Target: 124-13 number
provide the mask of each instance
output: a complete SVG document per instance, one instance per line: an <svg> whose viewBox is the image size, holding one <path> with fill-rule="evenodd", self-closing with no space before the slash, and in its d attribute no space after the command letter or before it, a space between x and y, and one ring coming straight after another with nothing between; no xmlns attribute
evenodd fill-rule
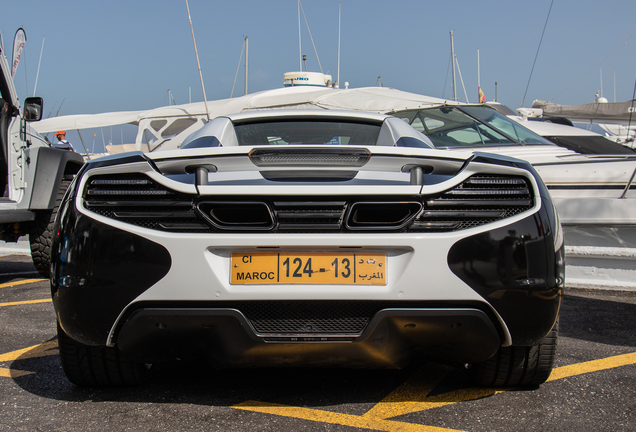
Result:
<svg viewBox="0 0 636 432"><path fill-rule="evenodd" d="M314 270L312 267L312 258L308 258L304 263L301 258L297 257L292 260L288 257L282 263L285 268L286 277L290 277L290 271L292 277L302 278L305 275L310 278L313 273L322 273L327 271L329 269L321 268ZM331 264L331 268L333 268L335 277L349 278L352 274L351 269L351 262L347 257L340 260L337 257Z"/></svg>

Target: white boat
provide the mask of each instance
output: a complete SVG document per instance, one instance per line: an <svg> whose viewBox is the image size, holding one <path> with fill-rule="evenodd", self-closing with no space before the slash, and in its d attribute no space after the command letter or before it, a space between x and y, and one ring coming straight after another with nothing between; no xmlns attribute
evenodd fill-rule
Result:
<svg viewBox="0 0 636 432"><path fill-rule="evenodd" d="M610 141L595 133L570 126L528 120L513 114L505 117L482 106L461 105L453 107L435 107L395 113L428 135L438 147L444 147L450 150L481 149L485 152L501 154L529 161L544 180L557 207L565 232L568 286L599 287L618 289L636 289L636 191L634 179L636 172L636 153L632 150ZM520 124L567 146L542 144L514 126ZM501 132L496 134L494 129L483 129L488 123ZM603 154L606 150L615 154ZM518 144L509 144L514 139ZM578 152L567 147L575 147Z"/></svg>
<svg viewBox="0 0 636 432"><path fill-rule="evenodd" d="M578 122L584 122L590 124L598 124L600 128L604 130L608 138L625 145L634 146L634 139L636 132L636 101L616 102L609 102L604 98L597 95L595 102L586 104L572 105L562 105L540 100L535 100L532 105L533 109L538 111L534 114L537 116L566 118L571 121Z"/></svg>
<svg viewBox="0 0 636 432"><path fill-rule="evenodd" d="M568 136L575 141L575 133L582 138L599 137L592 132L561 125L535 122L518 118L513 120L484 105L469 105L383 87L344 89L294 86L250 94L240 97L207 102L207 113L203 102L165 107L144 111L59 117L42 121L34 125L40 133L61 129L74 129L130 123L138 125L136 142L108 151L129 150L153 152L178 148L186 137L202 127L208 119L227 114L254 110L287 108L342 109L392 114L404 119L417 129L427 134L437 146L451 151L468 149L500 154L526 160L534 166L548 187L556 205L565 230L568 258L584 254L596 261L584 263L581 277L568 277L568 285L628 285L636 289L636 214L636 153L611 155L582 153L555 144L538 136L520 125L529 126L545 136ZM603 267L617 256L621 257L624 275L600 274ZM443 124L444 111L459 116L458 124Z"/></svg>

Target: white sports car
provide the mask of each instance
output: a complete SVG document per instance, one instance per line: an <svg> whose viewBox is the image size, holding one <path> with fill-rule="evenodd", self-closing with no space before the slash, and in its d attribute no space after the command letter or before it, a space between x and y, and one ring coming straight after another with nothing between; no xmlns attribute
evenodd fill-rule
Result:
<svg viewBox="0 0 636 432"><path fill-rule="evenodd" d="M528 162L485 153L434 150L428 138L397 117L344 111L271 110L217 117L186 140L180 150L152 153L127 153L88 162L74 180L60 206L52 252L52 296L57 315L60 356L65 373L74 384L89 386L131 385L145 381L150 364L190 355L204 355L217 367L272 366L327 366L400 368L416 355L471 365L477 384L487 386L537 386L549 377L555 356L559 309L564 281L563 240L557 214L545 186Z"/></svg>

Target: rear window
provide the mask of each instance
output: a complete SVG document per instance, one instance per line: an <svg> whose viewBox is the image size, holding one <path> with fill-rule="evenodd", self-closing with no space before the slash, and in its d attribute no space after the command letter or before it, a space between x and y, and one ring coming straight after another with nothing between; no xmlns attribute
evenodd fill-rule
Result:
<svg viewBox="0 0 636 432"><path fill-rule="evenodd" d="M239 145L251 146L272 145L375 145L381 128L381 123L360 123L337 121L306 121L277 121L262 123L253 123L235 124L235 130Z"/></svg>

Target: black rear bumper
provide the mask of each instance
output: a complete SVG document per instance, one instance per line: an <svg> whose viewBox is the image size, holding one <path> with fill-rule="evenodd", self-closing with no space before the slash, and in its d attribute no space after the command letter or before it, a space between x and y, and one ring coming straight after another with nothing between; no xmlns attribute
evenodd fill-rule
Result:
<svg viewBox="0 0 636 432"><path fill-rule="evenodd" d="M322 333L318 332L276 333L259 333L241 311L231 308L186 308L182 309L149 307L135 310L122 325L116 336L116 346L134 360L147 363L191 355L204 355L218 366L336 366L378 368L396 368L404 366L414 354L439 359L471 363L483 361L491 357L500 347L501 337L489 316L481 310L469 308L445 309L383 309L376 313L361 333Z"/></svg>

